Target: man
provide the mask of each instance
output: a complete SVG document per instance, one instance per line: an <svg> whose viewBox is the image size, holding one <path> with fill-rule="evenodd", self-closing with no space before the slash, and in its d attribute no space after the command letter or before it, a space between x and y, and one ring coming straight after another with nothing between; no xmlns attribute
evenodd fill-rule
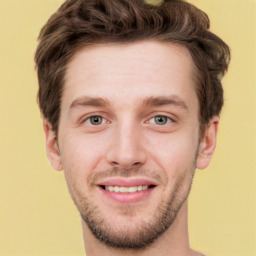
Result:
<svg viewBox="0 0 256 256"><path fill-rule="evenodd" d="M35 58L38 72L39 86L38 100L43 115L48 159L55 170L64 170L69 191L81 215L86 255L203 255L189 248L187 221L187 199L191 186L195 168L203 169L207 167L214 152L220 111L223 103L223 94L221 80L228 67L230 56L228 46L218 37L209 31L209 21L207 15L192 5L179 0L162 2L155 6L148 1L134 0L67 0L49 20L40 33L38 46Z"/></svg>

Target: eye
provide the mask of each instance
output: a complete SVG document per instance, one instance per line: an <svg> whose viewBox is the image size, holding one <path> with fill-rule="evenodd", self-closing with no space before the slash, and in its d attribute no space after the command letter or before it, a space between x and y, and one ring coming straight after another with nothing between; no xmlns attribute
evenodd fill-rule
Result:
<svg viewBox="0 0 256 256"><path fill-rule="evenodd" d="M105 118L104 118L101 116L92 116L88 118L84 121L87 123L91 125L98 126L96 125L100 125L106 122Z"/></svg>
<svg viewBox="0 0 256 256"><path fill-rule="evenodd" d="M173 121L168 117L159 115L160 116L156 116L150 119L149 122L150 123L160 125L164 125Z"/></svg>

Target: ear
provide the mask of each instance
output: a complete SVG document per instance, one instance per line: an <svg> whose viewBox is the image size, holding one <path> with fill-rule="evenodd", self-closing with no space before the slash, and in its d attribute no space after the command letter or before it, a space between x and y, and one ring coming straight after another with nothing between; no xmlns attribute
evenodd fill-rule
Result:
<svg viewBox="0 0 256 256"><path fill-rule="evenodd" d="M219 118L218 116L214 116L210 121L206 129L203 137L200 143L199 147L199 151L196 163L196 168L201 169L205 169L209 164L215 149L216 145L217 129L218 131Z"/></svg>
<svg viewBox="0 0 256 256"><path fill-rule="evenodd" d="M43 123L44 133L45 131L46 145L46 150L48 159L51 165L56 171L60 171L62 170L62 166L61 162L59 149L55 132L52 129L52 127L48 120L44 119Z"/></svg>

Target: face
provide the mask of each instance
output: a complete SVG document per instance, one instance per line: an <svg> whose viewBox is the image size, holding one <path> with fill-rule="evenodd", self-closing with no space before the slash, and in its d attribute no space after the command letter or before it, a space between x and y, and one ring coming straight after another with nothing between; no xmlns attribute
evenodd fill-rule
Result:
<svg viewBox="0 0 256 256"><path fill-rule="evenodd" d="M210 124L204 139L199 144L199 106L193 78L193 63L188 51L183 47L168 43L152 42L139 42L125 45L114 44L89 46L79 51L68 65L61 105L61 113L59 125L58 142L50 129L50 125L45 120L48 156L54 168L58 170L64 169L65 176L70 193L80 213L85 224L96 237L107 245L120 248L142 248L150 244L170 228L180 208L188 196L195 168L205 168L214 149L217 119Z"/></svg>

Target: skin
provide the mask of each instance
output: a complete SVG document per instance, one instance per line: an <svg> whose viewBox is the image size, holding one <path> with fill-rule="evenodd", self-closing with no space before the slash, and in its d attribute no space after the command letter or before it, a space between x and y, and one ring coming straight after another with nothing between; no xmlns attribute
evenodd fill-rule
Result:
<svg viewBox="0 0 256 256"><path fill-rule="evenodd" d="M153 41L145 41L129 44L113 44L88 46L78 52L68 65L61 105L61 112L57 139L48 121L44 119L44 129L46 137L47 154L51 164L57 170L64 170L65 176L70 193L82 216L82 225L87 256L102 255L201 255L189 248L187 224L187 200L195 168L203 169L207 167L215 149L217 129L219 118L215 116L211 119L203 137L199 142L199 106L193 78L193 62L187 50L181 46ZM88 214L96 227L105 230L113 237L127 241L134 239L138 240L140 234L151 224L157 226L165 220L170 223L154 242L141 249L120 249L109 246L95 237L85 220ZM152 182L154 186L150 193L134 201L125 195L119 201L105 193L99 186L116 177L129 182L140 179ZM164 211L169 213L162 219ZM98 120L90 117L97 116ZM167 206L171 200L171 207Z"/></svg>

